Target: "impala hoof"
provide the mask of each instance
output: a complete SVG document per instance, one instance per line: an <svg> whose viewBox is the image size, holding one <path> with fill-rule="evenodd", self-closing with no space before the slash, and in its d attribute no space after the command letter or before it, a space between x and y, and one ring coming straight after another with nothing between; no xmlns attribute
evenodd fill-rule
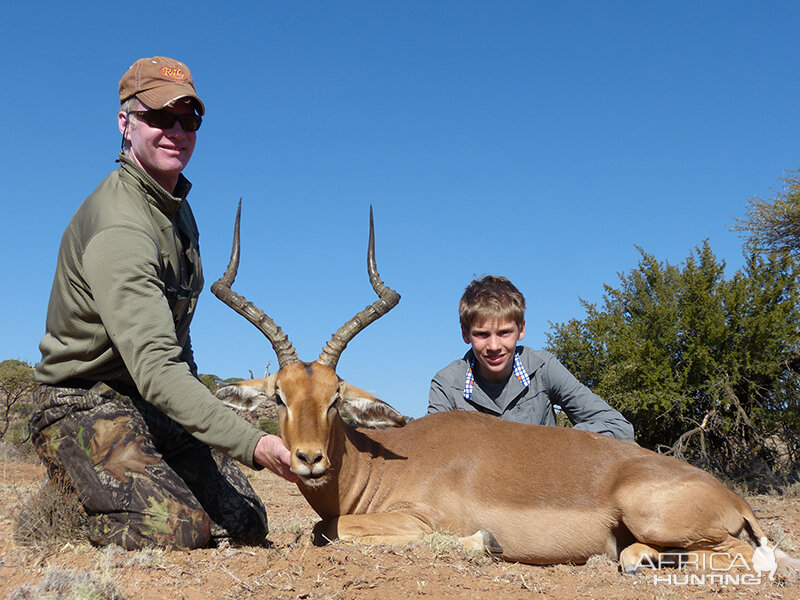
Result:
<svg viewBox="0 0 800 600"><path fill-rule="evenodd" d="M633 565L629 565L625 566L621 565L621 573L626 576L633 576L638 574L641 572L641 568L637 568L637 566Z"/></svg>
<svg viewBox="0 0 800 600"><path fill-rule="evenodd" d="M338 538L335 526L333 526L331 522L319 521L314 525L312 532L312 544L315 546L326 546Z"/></svg>
<svg viewBox="0 0 800 600"><path fill-rule="evenodd" d="M486 530L480 530L479 533L481 534L483 546L486 551L491 554L495 555L499 555L503 553L503 548L497 541L493 534Z"/></svg>

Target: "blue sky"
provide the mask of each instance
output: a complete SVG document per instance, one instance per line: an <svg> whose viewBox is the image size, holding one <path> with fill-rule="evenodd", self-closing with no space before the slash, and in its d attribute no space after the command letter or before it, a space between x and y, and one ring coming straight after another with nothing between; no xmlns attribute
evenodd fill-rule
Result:
<svg viewBox="0 0 800 600"><path fill-rule="evenodd" d="M208 111L186 174L195 186L189 198L199 224L207 287L225 271L237 199L243 197L242 262L235 288L277 320L305 360L314 360L333 331L375 298L364 271L369 205L375 209L378 266L384 281L402 294L400 305L353 340L339 362L338 374L416 418L425 413L430 376L466 350L458 330L457 301L466 284L476 275L492 273L510 277L528 298L527 345L542 347L551 324L583 316L579 298L599 302L606 284L637 265L636 244L663 260L678 264L705 238L732 270L741 264L741 240L728 226L744 214L749 196L771 196L784 172L800 167L800 77L800 4L793 2L488 2L196 2L187 4L82 2L9 3L0 22L0 63L4 77L0 145L4 209L0 357L36 362L60 237L73 211L114 166L120 140L115 121L118 79L136 58L164 54L188 63ZM199 369L225 377L261 374L274 355L262 334L206 291L191 331Z"/></svg>

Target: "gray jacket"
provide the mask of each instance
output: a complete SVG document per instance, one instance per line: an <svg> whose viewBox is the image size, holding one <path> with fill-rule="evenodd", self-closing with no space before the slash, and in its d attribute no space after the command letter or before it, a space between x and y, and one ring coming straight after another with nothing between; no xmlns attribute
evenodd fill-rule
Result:
<svg viewBox="0 0 800 600"><path fill-rule="evenodd" d="M530 424L556 426L554 407L558 406L568 417L575 428L608 435L620 439L634 440L633 426L618 412L576 379L551 353L518 346L517 351L523 366L530 377L530 385L526 387L515 377L510 377L495 402L483 389L480 380L476 381L470 400L464 397L466 373L473 356L471 348L461 360L455 361L437 373L431 383L428 413L455 410L477 411L498 416L507 420Z"/></svg>

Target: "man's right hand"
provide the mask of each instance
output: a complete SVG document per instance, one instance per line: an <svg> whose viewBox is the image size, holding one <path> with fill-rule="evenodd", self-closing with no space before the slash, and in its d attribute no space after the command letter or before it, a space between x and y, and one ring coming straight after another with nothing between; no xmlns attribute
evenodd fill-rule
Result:
<svg viewBox="0 0 800 600"><path fill-rule="evenodd" d="M272 434L266 434L260 438L254 451L254 462L266 468L287 480L291 482L297 482L299 478L290 469L290 452L280 437Z"/></svg>

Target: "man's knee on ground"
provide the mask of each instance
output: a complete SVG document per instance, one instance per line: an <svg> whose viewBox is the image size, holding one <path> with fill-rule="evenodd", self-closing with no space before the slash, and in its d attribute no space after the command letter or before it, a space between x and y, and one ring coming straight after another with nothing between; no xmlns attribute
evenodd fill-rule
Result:
<svg viewBox="0 0 800 600"><path fill-rule="evenodd" d="M118 513L89 515L89 537L91 542L102 546L114 544L129 550L137 550L150 547L191 549L206 547L211 535L211 520L205 511L176 506L174 502L168 501L155 509L164 509L138 513Z"/></svg>

